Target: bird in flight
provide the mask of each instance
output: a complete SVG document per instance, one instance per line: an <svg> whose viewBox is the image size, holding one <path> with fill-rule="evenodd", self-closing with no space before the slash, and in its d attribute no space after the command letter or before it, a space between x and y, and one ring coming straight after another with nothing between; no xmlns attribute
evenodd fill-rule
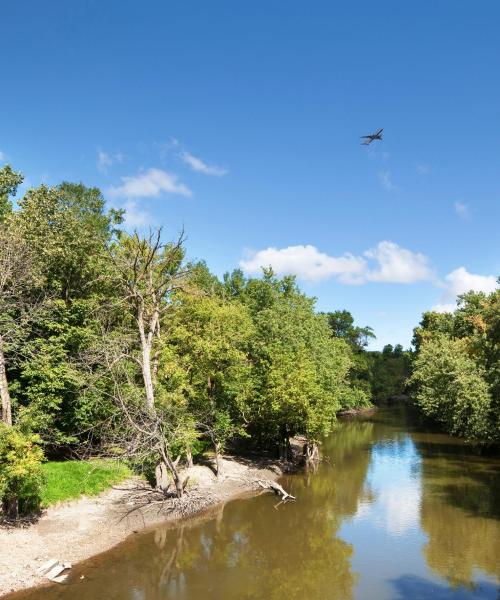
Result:
<svg viewBox="0 0 500 600"><path fill-rule="evenodd" d="M362 139L366 140L361 144L364 145L368 145L372 143L373 141L378 140L382 140L382 134L381 136L383 129L381 128L374 133L366 136L361 136L361 140Z"/></svg>

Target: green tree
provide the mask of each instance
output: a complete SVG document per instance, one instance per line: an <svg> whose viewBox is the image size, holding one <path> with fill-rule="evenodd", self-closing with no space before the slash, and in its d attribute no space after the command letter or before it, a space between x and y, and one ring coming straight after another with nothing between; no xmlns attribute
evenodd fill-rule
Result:
<svg viewBox="0 0 500 600"><path fill-rule="evenodd" d="M417 386L416 401L425 414L441 422L450 433L471 438L486 438L490 430L488 418L491 401L488 386L484 379L484 371L469 357L466 340L451 340L441 334L423 344L414 363L414 371L410 381Z"/></svg>
<svg viewBox="0 0 500 600"><path fill-rule="evenodd" d="M114 291L109 273L110 265L108 248L113 239L115 226L122 216L115 212L105 213L104 200L97 188L87 188L81 184L64 183L57 187L42 186L29 190L19 202L19 209L8 217L6 224L10 232L22 240L36 258L41 275L36 287L44 301L28 330L23 360L16 366L14 392L15 401L19 409L19 419L26 428L33 425L54 449L78 441L80 432L89 428L104 404L102 399L86 393L84 370L80 362L99 334L99 324L96 317L97 309L113 297Z"/></svg>
<svg viewBox="0 0 500 600"><path fill-rule="evenodd" d="M170 336L170 341L176 351L172 358L182 365L185 371L187 384L185 388L189 407L200 431L209 437L214 447L217 466L217 474L220 474L220 456L229 440L235 435L244 433L244 416L251 391L250 378L251 365L248 358L248 345L253 332L252 322L247 308L238 301L230 302L219 297L206 295L202 292L193 291L189 294L183 294L179 308L176 312ZM160 379L163 372L160 367Z"/></svg>
<svg viewBox="0 0 500 600"><path fill-rule="evenodd" d="M0 504L5 515L16 519L19 514L33 511L39 508L41 487L43 480L41 469L41 462L43 458L43 453L39 445L40 439L37 435L23 433L16 427L10 427L0 422Z"/></svg>
<svg viewBox="0 0 500 600"><path fill-rule="evenodd" d="M0 225L12 211L12 205L10 199L10 195L15 195L18 187L22 182L24 178L21 174L14 171L12 169L9 165L6 165L0 169Z"/></svg>

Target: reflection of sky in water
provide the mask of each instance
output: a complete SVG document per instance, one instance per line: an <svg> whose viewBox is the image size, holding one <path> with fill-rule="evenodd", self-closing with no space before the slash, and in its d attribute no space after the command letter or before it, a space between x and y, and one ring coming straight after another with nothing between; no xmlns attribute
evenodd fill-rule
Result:
<svg viewBox="0 0 500 600"><path fill-rule="evenodd" d="M359 503L357 512L353 518L353 522L370 519L372 524L382 528L388 533L394 535L402 535L410 529L419 527L419 520L421 493L419 466L420 459L412 440L408 438L402 442L390 442L374 445L372 449L372 459L367 477L366 485L373 500L364 499Z"/></svg>
<svg viewBox="0 0 500 600"><path fill-rule="evenodd" d="M354 546L352 570L360 575L355 588L355 598L375 600L394 600L431 598L457 600L466 598L497 599L496 586L477 575L483 582L474 592L463 588L450 588L447 582L430 571L422 551L426 542L426 536L421 527L420 519L421 497L421 456L409 435L399 440L385 440L372 446L370 464L365 484L365 491L354 516L343 523L338 534L340 538Z"/></svg>

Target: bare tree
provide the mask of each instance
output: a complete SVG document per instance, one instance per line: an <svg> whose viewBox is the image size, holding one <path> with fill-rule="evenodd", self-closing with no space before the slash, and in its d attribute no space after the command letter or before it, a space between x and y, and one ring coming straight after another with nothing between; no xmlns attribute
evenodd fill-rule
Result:
<svg viewBox="0 0 500 600"><path fill-rule="evenodd" d="M183 248L184 236L183 231L175 242L164 244L161 240L161 229L142 239L136 232L131 236L122 236L119 243L110 251L119 290L120 304L132 320L128 335L114 347L108 340L106 348L106 362L113 378L114 396L127 425L128 451L135 455L147 453L158 455L157 484L162 477L162 473L167 470L172 474L177 496L182 497L185 485L181 480L177 466L179 461L170 455L171 441L179 437L179 426L173 416L172 407L158 406L156 394L161 329L173 305L174 293L185 286L188 270L183 267L184 252ZM132 376L125 366L131 363L140 367L142 389L138 398L126 393L135 388Z"/></svg>

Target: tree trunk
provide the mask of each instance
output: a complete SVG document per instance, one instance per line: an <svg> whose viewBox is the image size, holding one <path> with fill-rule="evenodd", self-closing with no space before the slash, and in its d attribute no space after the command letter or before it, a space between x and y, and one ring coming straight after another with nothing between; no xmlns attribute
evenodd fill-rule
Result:
<svg viewBox="0 0 500 600"><path fill-rule="evenodd" d="M142 371L145 390L146 396L146 403L148 410L152 410L154 407L154 392L152 376L151 363L151 349L146 342L143 346L142 351Z"/></svg>
<svg viewBox="0 0 500 600"><path fill-rule="evenodd" d="M190 468L194 466L191 448L190 446L187 446L186 451L186 455L187 467Z"/></svg>
<svg viewBox="0 0 500 600"><path fill-rule="evenodd" d="M0 394L2 405L2 420L6 425L11 426L12 424L12 416L11 401L8 386L8 382L6 373L5 358L3 350L3 341L0 336Z"/></svg>
<svg viewBox="0 0 500 600"><path fill-rule="evenodd" d="M141 366L146 398L146 405L148 410L151 411L154 409L154 393L151 356L152 344L152 335L146 335L145 329L144 316L142 306L139 306L137 314L137 322L139 330L141 345L142 357Z"/></svg>
<svg viewBox="0 0 500 600"><path fill-rule="evenodd" d="M179 474L177 467L170 457L168 451L163 444L160 448L161 455L164 463L170 472L171 472L176 490L176 494L177 498L182 498L184 491L184 486Z"/></svg>
<svg viewBox="0 0 500 600"><path fill-rule="evenodd" d="M19 500L17 496L10 496L4 500L3 505L3 511L6 516L12 519L17 519L19 516Z"/></svg>
<svg viewBox="0 0 500 600"><path fill-rule="evenodd" d="M221 462L222 457L221 452L220 453L221 448L219 443L215 442L214 445L215 452L216 468L216 475L218 479L221 477L222 473L222 460Z"/></svg>
<svg viewBox="0 0 500 600"><path fill-rule="evenodd" d="M279 446L279 452L280 460L287 462L290 460L291 456L291 448L290 441L288 435L285 435L282 440L282 442Z"/></svg>

